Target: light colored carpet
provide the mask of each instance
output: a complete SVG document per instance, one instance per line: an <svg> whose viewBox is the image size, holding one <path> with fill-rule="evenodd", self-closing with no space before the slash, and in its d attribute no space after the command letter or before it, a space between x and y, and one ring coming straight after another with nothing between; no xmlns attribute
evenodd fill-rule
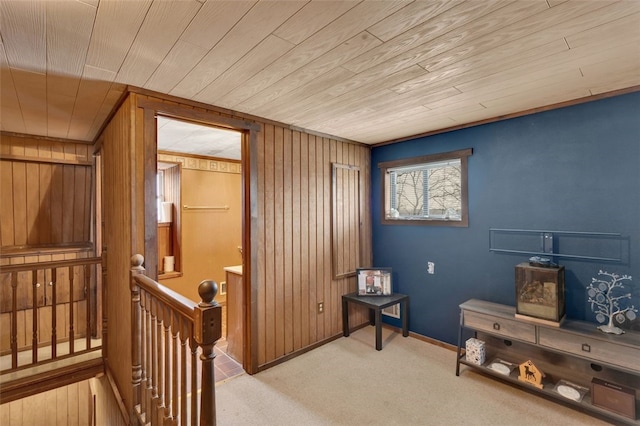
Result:
<svg viewBox="0 0 640 426"><path fill-rule="evenodd" d="M455 352L409 337L405 338L389 329L383 329L383 351L375 351L374 327L366 327L353 333L347 338L341 338L284 363L252 376L244 374L216 384L217 425L421 425L602 425L606 423L575 410L482 375L464 366L459 377L455 376Z"/></svg>

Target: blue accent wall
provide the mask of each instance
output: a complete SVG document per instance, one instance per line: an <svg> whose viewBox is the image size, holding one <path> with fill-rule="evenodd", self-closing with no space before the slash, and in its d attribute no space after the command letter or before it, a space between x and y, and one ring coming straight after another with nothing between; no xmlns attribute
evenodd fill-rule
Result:
<svg viewBox="0 0 640 426"><path fill-rule="evenodd" d="M557 259L565 268L567 318L596 322L587 300L585 288L600 269L633 276L633 281L624 283L627 290L632 290L634 306L640 307L640 92L615 97L379 147L372 149L373 265L393 268L394 291L410 295L410 331L449 343L457 343L460 303L475 298L515 306L514 266L529 259L530 255L489 252L489 228L497 228L618 233L623 234L623 242L610 244L615 252L621 246L620 253L597 253L602 256L623 254L623 262ZM469 228L382 224L380 162L464 149L473 148L468 164L469 206ZM427 261L435 262L435 274L427 275Z"/></svg>

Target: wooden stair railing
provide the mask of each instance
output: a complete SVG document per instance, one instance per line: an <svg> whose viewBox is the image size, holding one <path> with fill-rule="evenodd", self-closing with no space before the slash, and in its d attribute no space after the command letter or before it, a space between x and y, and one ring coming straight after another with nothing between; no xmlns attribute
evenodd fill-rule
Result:
<svg viewBox="0 0 640 426"><path fill-rule="evenodd" d="M144 275L145 270L142 266L145 258L138 254L131 258L132 353L133 412L131 416L131 424L170 425L216 425L214 361L214 347L222 332L222 308L214 299L218 289L215 281L207 280L201 282L198 289L202 302L196 303Z"/></svg>
<svg viewBox="0 0 640 426"><path fill-rule="evenodd" d="M103 365L102 361L101 320L98 313L99 307L97 300L100 285L102 257L91 257L66 260L0 266L0 327L2 331L0 338L0 402L4 403L90 377L102 371Z"/></svg>

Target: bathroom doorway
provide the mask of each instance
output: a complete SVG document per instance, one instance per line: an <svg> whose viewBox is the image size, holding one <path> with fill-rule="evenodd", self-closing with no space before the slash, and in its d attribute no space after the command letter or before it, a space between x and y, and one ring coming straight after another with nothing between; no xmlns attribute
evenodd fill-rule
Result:
<svg viewBox="0 0 640 426"><path fill-rule="evenodd" d="M220 380L242 372L242 362L244 326L242 269L244 264L243 248L244 234L243 214L244 199L242 165L242 132L205 123L165 116L157 114L157 138L158 281L194 301L200 301L196 286L204 279L213 279L218 285L218 292L215 299L223 308L222 338L216 345L216 351L221 358L217 358L216 380ZM223 362L228 355L235 363Z"/></svg>

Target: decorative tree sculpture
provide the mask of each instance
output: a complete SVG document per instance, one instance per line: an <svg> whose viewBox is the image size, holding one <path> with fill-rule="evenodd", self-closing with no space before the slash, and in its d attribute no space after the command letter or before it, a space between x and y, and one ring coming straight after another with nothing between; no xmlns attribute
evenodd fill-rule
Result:
<svg viewBox="0 0 640 426"><path fill-rule="evenodd" d="M589 297L588 301L591 305L591 309L596 315L596 320L600 323L608 323L597 328L606 333L617 334L621 334L625 332L613 324L614 317L620 324L627 319L633 321L636 317L635 313L639 311L633 306L622 308L620 302L622 299L631 299L631 293L626 293L622 292L623 286L622 281L627 280L631 281L632 277L627 275L620 275L600 270L597 275L608 277L608 280L593 278L591 283L587 288L587 292Z"/></svg>

